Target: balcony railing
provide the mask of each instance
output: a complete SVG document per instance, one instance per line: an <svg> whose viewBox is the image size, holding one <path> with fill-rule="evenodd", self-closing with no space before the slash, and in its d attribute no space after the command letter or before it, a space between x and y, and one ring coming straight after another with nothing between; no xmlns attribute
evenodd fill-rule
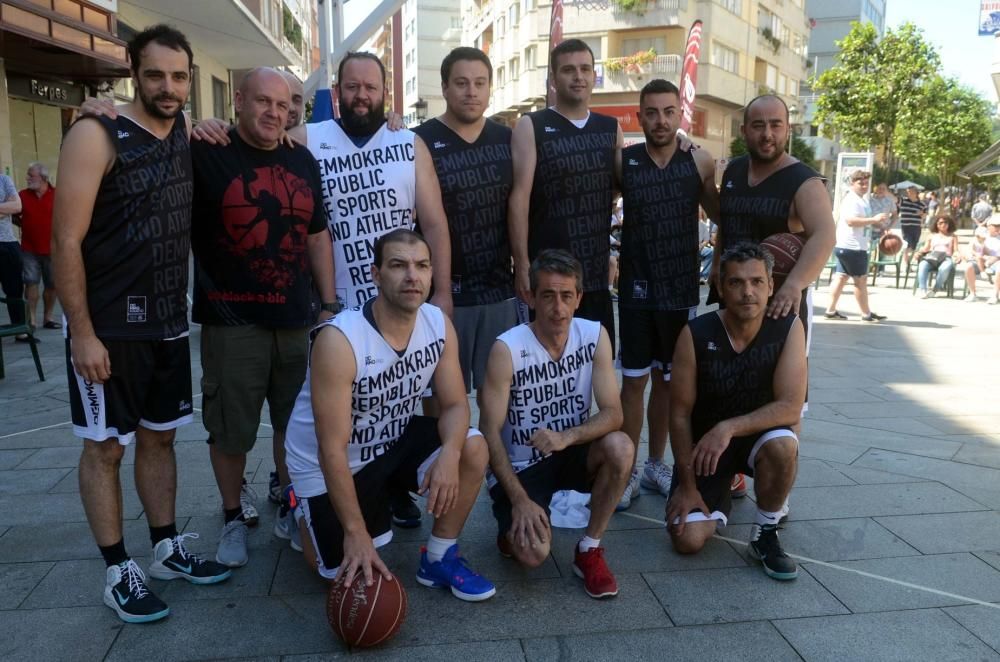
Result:
<svg viewBox="0 0 1000 662"><path fill-rule="evenodd" d="M619 76L653 74L661 74L666 75L679 73L681 69L682 58L678 55L655 55L651 61L640 64L628 64L631 57L607 58L603 61L605 76Z"/></svg>
<svg viewBox="0 0 1000 662"><path fill-rule="evenodd" d="M642 14L659 10L672 11L687 10L687 0L649 0L627 3L614 0L610 0L609 3L613 12L616 16L620 16L624 14Z"/></svg>

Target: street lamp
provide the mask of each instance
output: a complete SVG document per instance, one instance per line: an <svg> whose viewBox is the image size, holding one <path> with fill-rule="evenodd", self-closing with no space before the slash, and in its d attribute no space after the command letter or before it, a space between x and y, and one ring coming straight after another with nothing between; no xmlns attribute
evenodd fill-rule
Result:
<svg viewBox="0 0 1000 662"><path fill-rule="evenodd" d="M427 118L428 103L422 98L418 98L417 102L413 104L415 111L416 118L419 123L423 123Z"/></svg>

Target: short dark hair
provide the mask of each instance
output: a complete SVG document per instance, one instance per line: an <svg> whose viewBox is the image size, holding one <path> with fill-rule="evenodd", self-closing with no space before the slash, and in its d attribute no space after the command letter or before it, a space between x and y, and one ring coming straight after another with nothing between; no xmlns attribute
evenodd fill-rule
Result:
<svg viewBox="0 0 1000 662"><path fill-rule="evenodd" d="M569 253L560 249L547 249L540 252L531 264L529 274L530 288L533 293L537 291L539 280L539 274L543 272L575 277L577 292L581 292L583 287L583 271L581 263Z"/></svg>
<svg viewBox="0 0 1000 662"><path fill-rule="evenodd" d="M187 54L189 61L189 71L193 66L193 52L186 36L178 30L166 24L157 24L137 33L127 45L127 52L132 72L138 76L142 52L149 43L155 43L172 49L176 51L183 51Z"/></svg>
<svg viewBox="0 0 1000 662"><path fill-rule="evenodd" d="M418 233L412 230L405 228L397 228L383 235L376 240L373 247L373 263L375 267L381 268L383 260L384 247L388 244L393 243L403 243L409 245L420 243L424 244L427 248L429 255L431 251L430 247L426 240Z"/></svg>
<svg viewBox="0 0 1000 662"><path fill-rule="evenodd" d="M948 226L948 231L951 235L957 230L957 226L953 218L949 215L944 214L936 217L935 222L935 228L937 223L943 220L947 222Z"/></svg>
<svg viewBox="0 0 1000 662"><path fill-rule="evenodd" d="M764 263L768 277L771 277L774 264L774 257L769 251L757 243L746 241L741 241L725 251L722 255L720 262L720 276L725 274L726 266L729 262L744 263L751 260L758 260Z"/></svg>
<svg viewBox="0 0 1000 662"><path fill-rule="evenodd" d="M383 90L386 85L386 70L384 65L378 57L372 53L360 51L355 52L348 52L341 60L338 66L337 79L337 85L340 86L342 82L344 68L347 62L357 59L374 61L378 66L380 70L382 80Z"/></svg>
<svg viewBox="0 0 1000 662"><path fill-rule="evenodd" d="M662 79L653 79L644 86L640 91L639 104L640 112L642 108L645 96L649 94L656 94L671 93L677 95L680 99L680 92L676 85L669 81Z"/></svg>
<svg viewBox="0 0 1000 662"><path fill-rule="evenodd" d="M492 64L488 56L482 50L471 47L457 47L450 52L442 61L440 69L442 84L448 84L452 67L457 61L478 61L483 63L487 68L490 82L492 83L493 69Z"/></svg>
<svg viewBox="0 0 1000 662"><path fill-rule="evenodd" d="M781 97L774 94L764 94L756 97L745 105L743 115L743 124L746 125L749 121L749 111L752 105L759 100L770 99L774 99L780 102L783 107L784 106L786 123L789 121L789 110L787 105Z"/></svg>
<svg viewBox="0 0 1000 662"><path fill-rule="evenodd" d="M559 44L550 52L549 65L552 72L556 72L556 63L559 56L565 54L585 51L589 53L593 64L594 60L594 55L592 50L588 44L581 39L572 38L563 41Z"/></svg>

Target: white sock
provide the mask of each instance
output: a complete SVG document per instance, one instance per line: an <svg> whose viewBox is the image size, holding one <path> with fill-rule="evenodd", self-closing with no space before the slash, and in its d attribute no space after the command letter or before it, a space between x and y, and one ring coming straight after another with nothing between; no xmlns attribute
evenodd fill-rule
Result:
<svg viewBox="0 0 1000 662"><path fill-rule="evenodd" d="M780 511L773 512L769 511L765 511L759 508L758 508L755 515L755 523L759 525L764 525L768 524L773 525L777 525L783 513Z"/></svg>
<svg viewBox="0 0 1000 662"><path fill-rule="evenodd" d="M600 546L600 539L595 539L585 535L578 543L578 548L580 552L586 552L592 549Z"/></svg>
<svg viewBox="0 0 1000 662"><path fill-rule="evenodd" d="M441 538L431 535L426 545L427 557L430 562L437 562L441 561L445 554L453 545L457 544L457 539L447 539Z"/></svg>

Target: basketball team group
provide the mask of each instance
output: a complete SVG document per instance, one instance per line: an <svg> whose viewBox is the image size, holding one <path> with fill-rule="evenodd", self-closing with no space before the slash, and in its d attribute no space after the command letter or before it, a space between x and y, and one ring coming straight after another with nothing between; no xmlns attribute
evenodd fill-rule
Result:
<svg viewBox="0 0 1000 662"><path fill-rule="evenodd" d="M553 105L521 116L513 129L487 118L493 72L488 56L476 48L455 48L440 65L445 112L410 131L385 107L386 71L369 53L350 53L339 62L335 86L340 118L304 125L303 88L297 78L267 67L249 71L234 94L237 122L191 121L185 113L194 59L186 37L171 26L156 25L136 35L128 47L136 98L124 105L89 99L63 141L54 213L52 261L67 323L67 368L74 433L83 439L79 490L91 531L107 566L103 602L127 623L153 622L170 614L145 579L222 583L248 561L248 530L260 523L257 496L245 478L266 402L275 460L267 495L277 511L273 528L324 578L349 585L393 578L379 551L399 528L432 521L415 580L466 601L486 601L497 589L460 550L461 533L485 481L497 526L497 553L529 569L546 561L553 541L551 500L589 494L583 535L575 542L572 567L587 595L598 600L618 595L613 563L601 543L614 512L628 509L643 487L666 498L663 517L670 544L680 554L697 554L722 525L752 476L757 508L747 549L772 579L793 580L798 568L779 541L797 468L799 423L807 400L810 289L835 244L830 197L820 175L788 154L789 110L777 96L756 97L743 110L741 131L750 153L730 161L717 187L714 157L679 133L682 100L674 83L651 79L638 95L638 117L646 142L627 146L617 120L588 108L595 81L594 56L584 42L569 38L550 52ZM175 430L192 421L199 395L209 457L223 505L215 558L201 558L185 545L198 535L176 527ZM149 526L151 553L145 571L131 558L123 537L120 471L126 447L135 441L135 488ZM708 286L710 312L700 315L699 209L719 226ZM609 218L619 195L623 203L617 330L609 277ZM201 393L193 394L188 313L189 257L194 254L192 321L200 325ZM644 422L648 422L648 460L636 462ZM469 398L474 392L480 417L471 421Z"/></svg>

